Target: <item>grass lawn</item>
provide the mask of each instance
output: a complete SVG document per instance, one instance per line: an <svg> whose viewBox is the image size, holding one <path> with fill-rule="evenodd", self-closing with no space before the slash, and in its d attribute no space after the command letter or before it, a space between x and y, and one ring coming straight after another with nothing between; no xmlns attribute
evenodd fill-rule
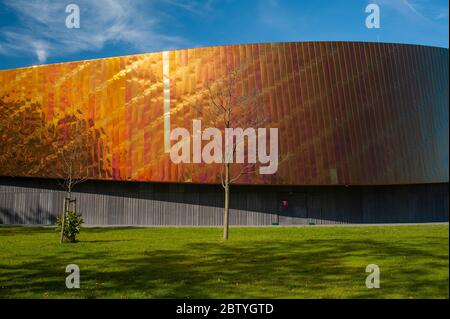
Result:
<svg viewBox="0 0 450 319"><path fill-rule="evenodd" d="M449 230L447 225L352 227L251 227L231 228L229 242L221 241L221 228L83 228L78 243L60 245L58 233L52 228L26 227L0 227L0 298L448 298L449 280ZM73 262L80 267L81 288L68 290L65 286L65 267ZM366 266L372 263L377 264L381 271L381 286L378 290L365 288Z"/></svg>

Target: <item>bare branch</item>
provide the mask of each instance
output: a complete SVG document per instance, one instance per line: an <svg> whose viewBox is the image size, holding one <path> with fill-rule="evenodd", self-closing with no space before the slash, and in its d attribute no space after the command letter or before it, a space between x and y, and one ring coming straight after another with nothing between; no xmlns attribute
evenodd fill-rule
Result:
<svg viewBox="0 0 450 319"><path fill-rule="evenodd" d="M88 131L86 133L86 125L82 121L80 122L75 115L73 107L72 108L72 113L66 116L64 120L63 135L63 140L59 141L60 146L57 157L59 165L58 174L57 174L60 179L58 183L69 195L75 186L87 180L88 176L88 171L86 165L84 156L86 156L85 148Z"/></svg>
<svg viewBox="0 0 450 319"><path fill-rule="evenodd" d="M230 179L230 184L240 179L243 175L247 175L255 173L257 171L256 166L255 164L247 164L249 165L244 165L241 169L239 173L235 176L231 178ZM247 169L250 167L254 167L254 169L250 170Z"/></svg>

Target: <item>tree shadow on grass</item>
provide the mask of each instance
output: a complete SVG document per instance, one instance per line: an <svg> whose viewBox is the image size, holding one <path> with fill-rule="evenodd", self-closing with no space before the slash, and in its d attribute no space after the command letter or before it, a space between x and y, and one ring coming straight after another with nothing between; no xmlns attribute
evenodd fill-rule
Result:
<svg viewBox="0 0 450 319"><path fill-rule="evenodd" d="M35 226L31 227L27 226L20 226L16 225L12 226L6 225L1 225L0 228L0 236L4 236L25 235L34 235L38 233L47 233L49 229L54 229L54 226Z"/></svg>
<svg viewBox="0 0 450 319"><path fill-rule="evenodd" d="M84 239L83 238L82 243L88 244L101 243L109 243L124 242L133 241L130 239L122 239L98 240L88 240Z"/></svg>
<svg viewBox="0 0 450 319"><path fill-rule="evenodd" d="M25 263L10 265L0 261L0 298L31 296L35 297L98 298L309 298L334 298L349 297L353 298L430 297L448 298L448 246L438 241L432 243L433 249L425 245L378 242L373 240L294 240L289 241L221 242L189 242L172 249L140 250L100 250L93 252L66 252L49 256L35 256ZM366 289L365 284L365 266L370 263L377 263L381 269L382 289ZM70 290L65 287L65 266L71 263L79 264L81 272L81 288ZM397 261L403 256L408 263L403 264ZM414 264L419 259L421 264Z"/></svg>

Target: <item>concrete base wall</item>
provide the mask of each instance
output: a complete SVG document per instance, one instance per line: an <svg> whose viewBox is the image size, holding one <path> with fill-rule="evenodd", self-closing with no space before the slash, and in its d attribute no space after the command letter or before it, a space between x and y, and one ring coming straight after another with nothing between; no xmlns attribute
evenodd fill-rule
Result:
<svg viewBox="0 0 450 319"><path fill-rule="evenodd" d="M271 225L275 223L282 225L311 224L374 223L447 222L449 214L448 183L434 184L390 186L337 186L315 187L287 186L232 186L231 195L231 225ZM220 186L208 185L174 184L104 181L88 181L76 186L74 196L77 200L77 210L81 212L86 224L95 225L222 225L223 190ZM27 178L0 178L0 224L54 224L57 215L61 213L65 194L55 180Z"/></svg>

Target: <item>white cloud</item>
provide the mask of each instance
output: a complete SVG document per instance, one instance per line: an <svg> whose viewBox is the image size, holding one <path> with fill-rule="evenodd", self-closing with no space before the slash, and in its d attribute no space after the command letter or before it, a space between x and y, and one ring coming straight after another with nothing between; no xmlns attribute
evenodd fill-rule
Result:
<svg viewBox="0 0 450 319"><path fill-rule="evenodd" d="M449 18L449 13L448 6L447 8L443 8L436 13L435 19L438 20L448 20Z"/></svg>
<svg viewBox="0 0 450 319"><path fill-rule="evenodd" d="M412 3L411 3L407 0L402 0L402 2L408 9L419 17L424 19L428 19L416 8L416 4Z"/></svg>
<svg viewBox="0 0 450 319"><path fill-rule="evenodd" d="M46 43L39 41L33 41L32 44L34 48L36 55L38 59L39 63L43 63L46 61L48 53L47 51L48 51L46 44Z"/></svg>
<svg viewBox="0 0 450 319"><path fill-rule="evenodd" d="M0 47L1 54L26 54L32 51L40 63L44 63L49 56L56 56L90 50L99 50L109 43L127 45L139 51L151 51L178 47L186 44L186 41L179 37L167 35L162 29L162 23L159 19L158 10L150 11L148 6L144 7L146 3L142 0L78 0L72 1L80 7L80 29L68 29L65 25L67 14L64 9L70 2L65 2L46 0L6 0L4 4L15 12L19 18L20 26L13 28L0 28L0 37L3 41Z"/></svg>
<svg viewBox="0 0 450 319"><path fill-rule="evenodd" d="M417 20L417 21L431 25L435 25L434 20L438 20L438 17L445 18L442 12L447 12L447 19L448 17L448 6L446 7L439 6L436 2L432 2L428 0L368 0L367 3L376 3L380 5L381 9L387 8L395 11L400 14L409 18Z"/></svg>
<svg viewBox="0 0 450 319"><path fill-rule="evenodd" d="M213 4L215 0L191 1L193 0L163 0L163 2L175 7L177 7L195 14L204 14L211 11L213 8Z"/></svg>

